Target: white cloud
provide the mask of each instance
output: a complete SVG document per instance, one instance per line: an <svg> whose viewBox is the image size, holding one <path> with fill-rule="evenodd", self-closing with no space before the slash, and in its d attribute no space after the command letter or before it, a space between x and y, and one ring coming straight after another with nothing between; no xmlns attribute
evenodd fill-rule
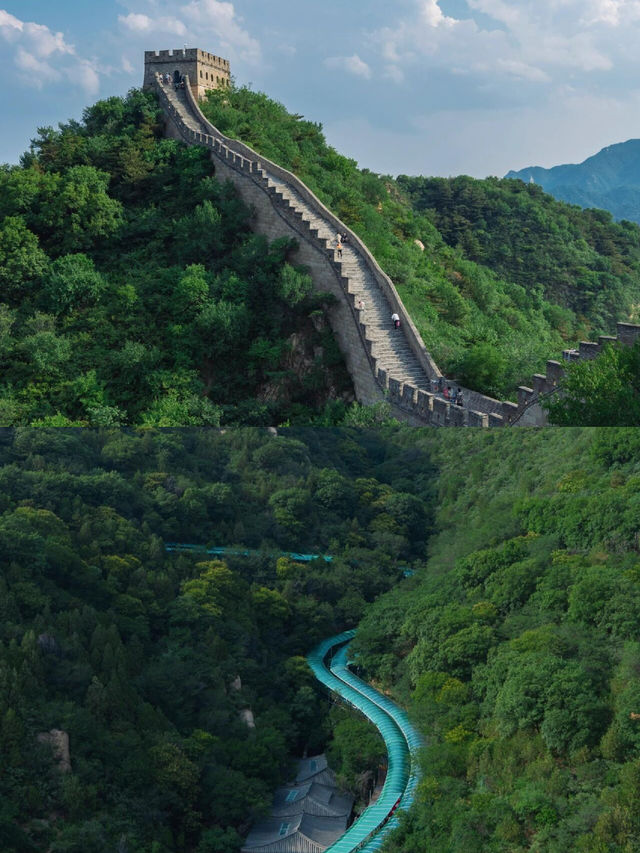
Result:
<svg viewBox="0 0 640 853"><path fill-rule="evenodd" d="M167 0L154 0L151 11L148 1L143 7L143 0L128 3L130 11L125 15L118 15L119 26L130 36L140 39L151 36L180 36L181 43L186 42L191 46L199 45L234 61L240 61L254 66L262 63L262 52L260 42L250 34L237 14L233 3L220 0L191 0L185 3L172 3ZM179 46L168 42L156 47L173 49ZM282 46L283 51L287 52L286 46Z"/></svg>
<svg viewBox="0 0 640 853"><path fill-rule="evenodd" d="M370 66L365 62L356 54L346 57L330 57L325 60L325 64L329 69L342 70L361 78L369 80L372 76L372 72Z"/></svg>
<svg viewBox="0 0 640 853"><path fill-rule="evenodd" d="M517 60L509 59L498 59L496 66L499 70L502 70L516 77L535 82L547 82L551 80L550 76L542 70Z"/></svg>
<svg viewBox="0 0 640 853"><path fill-rule="evenodd" d="M54 67L45 61L38 58L21 47L18 46L15 57L15 64L21 71L26 73L33 86L41 90L46 82L55 82L60 80L62 76Z"/></svg>
<svg viewBox="0 0 640 853"><path fill-rule="evenodd" d="M193 0L186 5L181 7L181 12L187 20L192 31L196 33L199 40L210 34L219 44L221 53L227 52L232 59L237 57L249 64L259 64L262 60L261 44L241 25L241 21L237 17L233 3L216 0Z"/></svg>
<svg viewBox="0 0 640 853"><path fill-rule="evenodd" d="M4 10L0 10L0 33L6 40L10 40L14 37L18 37L24 27L23 22Z"/></svg>
<svg viewBox="0 0 640 853"><path fill-rule="evenodd" d="M67 68L67 77L72 83L74 82L80 85L88 95L94 96L98 94L100 83L99 75L93 63L87 60L81 60L74 66Z"/></svg>
<svg viewBox="0 0 640 853"><path fill-rule="evenodd" d="M420 0L420 8L419 13L422 20L427 26L434 27L444 26L449 27L457 23L456 19L446 16L442 11L439 5L439 0Z"/></svg>
<svg viewBox="0 0 640 853"><path fill-rule="evenodd" d="M145 14L131 13L127 16L119 15L118 18L119 22L126 28L134 32L149 32L153 27L153 22L151 18Z"/></svg>
<svg viewBox="0 0 640 853"><path fill-rule="evenodd" d="M128 30L134 33L165 33L183 36L187 33L187 29L184 23L180 20L174 17L168 16L161 16L157 18L152 18L144 14L131 13L126 16L118 16L119 22Z"/></svg>
<svg viewBox="0 0 640 853"><path fill-rule="evenodd" d="M62 55L75 53L73 46L67 44L62 33L58 32L54 33L46 26L31 22L28 22L23 25L22 33L24 38L31 46L33 52L40 57L48 57L53 54L58 53Z"/></svg>
<svg viewBox="0 0 640 853"><path fill-rule="evenodd" d="M409 70L423 66L453 74L465 73L482 85L488 80L496 84L500 79L525 80L529 83L547 84L560 81L561 75L606 72L613 69L626 42L630 54L632 44L637 44L637 23L640 19L640 0L517 0L467 0L469 11L466 17L456 18L444 14L437 0L413 0L411 13L370 35L369 44L380 53L382 60L408 74ZM629 30L623 38L619 31L626 22ZM476 21L475 13L483 13Z"/></svg>
<svg viewBox="0 0 640 853"><path fill-rule="evenodd" d="M44 25L33 22L22 21L4 10L0 10L0 38L15 48L14 57L15 65L23 82L41 90L46 85L66 79L82 88L88 94L95 95L99 88L99 76L93 63L77 54L74 46L68 43L62 32L54 32Z"/></svg>

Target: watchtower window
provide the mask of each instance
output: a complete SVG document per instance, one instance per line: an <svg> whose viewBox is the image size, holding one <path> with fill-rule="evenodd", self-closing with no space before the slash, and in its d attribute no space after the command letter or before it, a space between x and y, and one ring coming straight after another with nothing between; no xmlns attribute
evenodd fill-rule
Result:
<svg viewBox="0 0 640 853"><path fill-rule="evenodd" d="M203 78L203 72L204 71L200 70L200 78Z"/></svg>
<svg viewBox="0 0 640 853"><path fill-rule="evenodd" d="M175 85L176 84L180 83L180 71L176 69L174 72L173 77Z"/></svg>

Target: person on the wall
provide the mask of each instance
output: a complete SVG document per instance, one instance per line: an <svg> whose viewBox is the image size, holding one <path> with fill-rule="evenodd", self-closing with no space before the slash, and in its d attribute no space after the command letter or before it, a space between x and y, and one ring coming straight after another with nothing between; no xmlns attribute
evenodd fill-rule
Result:
<svg viewBox="0 0 640 853"><path fill-rule="evenodd" d="M399 329L400 327L400 318L399 316L395 311L391 316L392 321L395 329Z"/></svg>

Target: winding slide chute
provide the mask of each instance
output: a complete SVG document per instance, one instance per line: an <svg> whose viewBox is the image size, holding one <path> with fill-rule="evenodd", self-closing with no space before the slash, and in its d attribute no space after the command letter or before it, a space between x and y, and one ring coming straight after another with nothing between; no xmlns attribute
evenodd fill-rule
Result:
<svg viewBox="0 0 640 853"><path fill-rule="evenodd" d="M332 692L338 694L343 700L366 716L379 730L385 742L388 754L388 771L382 791L376 802L367 808L345 833L325 853L350 853L379 850L388 834L398 823L396 812L409 807L413 801L418 780L417 751L422 744L420 736L411 724L405 712L389 699L361 680L347 668L349 645L356 632L352 630L325 640L309 653L307 660L316 678Z"/></svg>

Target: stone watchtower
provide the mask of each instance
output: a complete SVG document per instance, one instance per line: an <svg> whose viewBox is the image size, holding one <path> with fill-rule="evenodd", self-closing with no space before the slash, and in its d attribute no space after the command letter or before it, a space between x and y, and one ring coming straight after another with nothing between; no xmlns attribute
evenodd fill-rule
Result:
<svg viewBox="0 0 640 853"><path fill-rule="evenodd" d="M177 50L145 51L145 64L144 89L153 88L156 74L170 74L173 82L179 82L183 76L188 75L194 97L202 100L206 95L207 91L230 86L231 79L229 61L196 48L185 48Z"/></svg>

